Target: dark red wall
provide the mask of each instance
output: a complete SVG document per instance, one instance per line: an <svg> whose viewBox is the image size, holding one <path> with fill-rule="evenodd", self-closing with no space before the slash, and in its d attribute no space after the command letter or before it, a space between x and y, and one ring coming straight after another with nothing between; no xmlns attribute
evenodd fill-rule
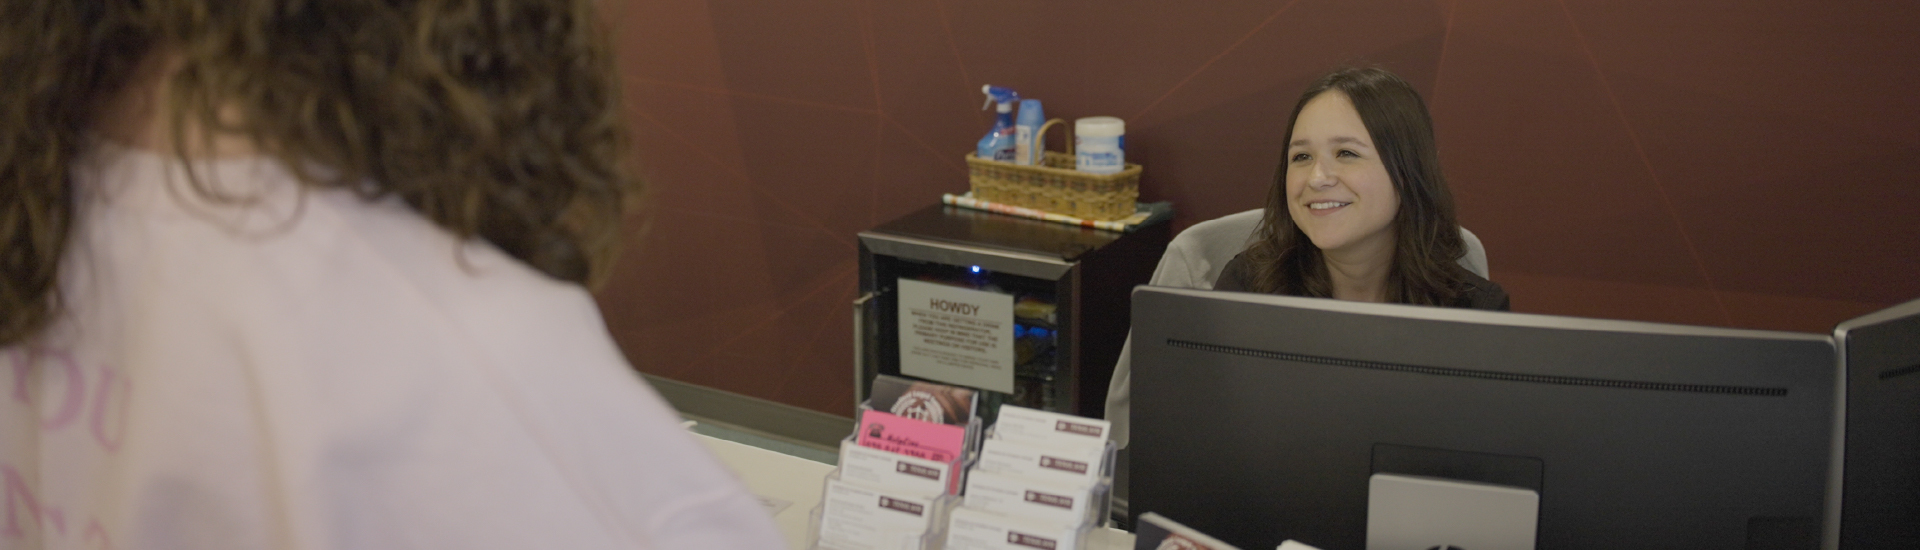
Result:
<svg viewBox="0 0 1920 550"><path fill-rule="evenodd" d="M1278 160L1286 114L1304 84L1340 63L1381 64L1421 87L1435 115L1442 155L1464 221L1487 245L1493 278L1510 290L1518 311L1822 333L1839 321L1920 295L1920 2L1484 0L1079 1L833 0L664 0L613 5L631 113L652 197L615 281L600 294L609 326L641 371L836 414L851 412L851 306L857 286L855 232L967 189L962 157L991 123L978 89L987 82L1042 100L1053 117L1112 115L1127 119L1129 160L1144 164L1143 199L1175 202L1178 227L1260 205Z"/></svg>

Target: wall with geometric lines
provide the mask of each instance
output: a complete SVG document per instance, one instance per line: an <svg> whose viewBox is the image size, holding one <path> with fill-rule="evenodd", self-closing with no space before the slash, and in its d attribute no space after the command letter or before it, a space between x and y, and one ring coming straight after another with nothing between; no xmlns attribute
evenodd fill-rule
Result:
<svg viewBox="0 0 1920 550"><path fill-rule="evenodd" d="M855 233L968 188L962 158L991 123L978 88L991 82L1043 100L1053 117L1112 115L1127 119L1129 160L1143 163L1142 200L1174 202L1177 228L1260 205L1279 157L1286 114L1303 85L1337 64L1381 64L1419 86L1435 116L1442 159L1466 225L1486 243L1493 279L1509 289L1516 311L1721 326L1823 332L1836 322L1920 296L1920 38L1920 3L1751 0L1158 0L656 0L607 6L621 50L626 95L650 194L614 281L598 295L610 329L638 369L652 374L830 413L851 413L851 306L857 285Z"/></svg>

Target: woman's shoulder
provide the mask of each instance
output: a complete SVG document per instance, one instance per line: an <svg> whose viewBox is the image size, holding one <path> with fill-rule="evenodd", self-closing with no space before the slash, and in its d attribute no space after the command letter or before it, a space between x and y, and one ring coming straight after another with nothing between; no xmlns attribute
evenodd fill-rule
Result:
<svg viewBox="0 0 1920 550"><path fill-rule="evenodd" d="M1452 307L1486 310L1509 311L1511 308L1509 295L1500 285L1469 271L1464 273L1466 290L1459 295Z"/></svg>
<svg viewBox="0 0 1920 550"><path fill-rule="evenodd" d="M566 318L569 329L596 329L602 325L590 296L581 286L549 277L482 240L460 237L431 222L396 197L367 199L348 189L307 187L278 160L262 157L222 159L186 161L109 144L101 147L75 174L88 198L74 248L101 272L99 284L73 288L125 287L126 292L157 293L210 304L202 315L233 319L268 318L282 321L269 325L245 324L246 334L283 329L308 321L315 330L294 332L302 340L320 339L337 328L362 327L377 319L397 320L377 341L422 342L437 328L459 327L477 342L544 347L528 334L544 333Z"/></svg>
<svg viewBox="0 0 1920 550"><path fill-rule="evenodd" d="M1215 290L1245 292L1251 292L1253 287L1254 273L1250 262L1245 251L1242 251L1227 262L1214 282L1212 288Z"/></svg>

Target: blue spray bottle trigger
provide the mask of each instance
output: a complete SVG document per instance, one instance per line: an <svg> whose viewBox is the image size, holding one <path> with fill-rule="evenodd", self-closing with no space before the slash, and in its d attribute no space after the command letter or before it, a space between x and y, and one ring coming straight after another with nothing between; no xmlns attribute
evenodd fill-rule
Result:
<svg viewBox="0 0 1920 550"><path fill-rule="evenodd" d="M987 97L987 105L998 104L996 123L992 130L978 142L976 154L977 158L1006 162L1013 162L1016 149L1013 116L1013 103L1019 100L1018 93L1008 88L985 85L982 90Z"/></svg>
<svg viewBox="0 0 1920 550"><path fill-rule="evenodd" d="M1012 89L988 85L983 85L982 91L986 96L986 102L983 104L982 111L997 103L1004 104L1010 104L1019 100L1019 94Z"/></svg>

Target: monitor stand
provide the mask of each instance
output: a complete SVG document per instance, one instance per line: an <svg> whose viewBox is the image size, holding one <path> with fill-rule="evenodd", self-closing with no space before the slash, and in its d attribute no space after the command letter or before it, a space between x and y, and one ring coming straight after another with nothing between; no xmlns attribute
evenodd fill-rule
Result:
<svg viewBox="0 0 1920 550"><path fill-rule="evenodd" d="M1535 546L1539 507L1538 493L1532 490L1508 486L1426 477L1384 473L1376 473L1370 478L1366 550L1532 550Z"/></svg>

